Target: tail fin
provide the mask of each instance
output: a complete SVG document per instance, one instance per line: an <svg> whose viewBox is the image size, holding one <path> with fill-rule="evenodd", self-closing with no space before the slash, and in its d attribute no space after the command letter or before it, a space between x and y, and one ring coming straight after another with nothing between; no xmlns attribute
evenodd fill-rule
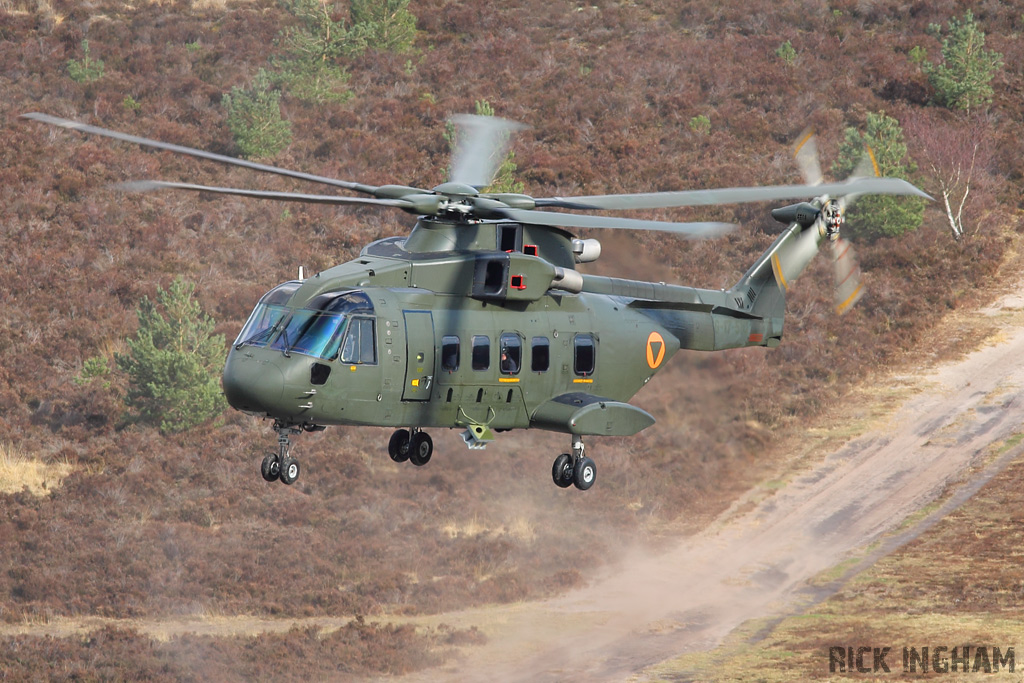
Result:
<svg viewBox="0 0 1024 683"><path fill-rule="evenodd" d="M733 297L744 297L751 314L761 318L775 319L773 327L781 331L785 308L785 295L792 283L806 268L817 252L824 233L815 225L805 228L794 221L759 258L734 287L729 290Z"/></svg>

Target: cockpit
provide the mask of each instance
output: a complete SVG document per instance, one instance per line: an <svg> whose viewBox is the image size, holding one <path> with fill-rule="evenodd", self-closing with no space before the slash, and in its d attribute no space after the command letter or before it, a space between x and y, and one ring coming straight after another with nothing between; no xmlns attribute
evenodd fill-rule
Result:
<svg viewBox="0 0 1024 683"><path fill-rule="evenodd" d="M269 292L260 300L235 342L236 350L244 346L267 347L280 351L286 356L296 353L330 361L337 360L350 364L373 364L377 363L374 318L374 308L370 299L364 292L357 290L324 293L315 297L302 308L289 307L288 303L302 282L292 281L280 285Z"/></svg>

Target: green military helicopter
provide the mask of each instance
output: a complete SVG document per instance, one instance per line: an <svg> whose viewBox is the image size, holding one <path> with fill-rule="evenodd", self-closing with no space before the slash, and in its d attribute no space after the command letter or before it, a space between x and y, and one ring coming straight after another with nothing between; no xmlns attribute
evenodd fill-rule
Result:
<svg viewBox="0 0 1024 683"><path fill-rule="evenodd" d="M860 297L860 283L846 243L839 238L845 204L856 195L868 193L928 196L903 179L859 177L822 185L811 138L805 138L797 155L809 184L618 195L536 198L521 194L485 193L517 124L494 117L456 116L459 131L449 181L431 189L395 185L373 186L302 173L130 135L34 112L23 117L57 126L361 193L363 197L259 191L156 181L126 184L129 190L178 189L278 200L342 205L369 204L397 208L419 216L411 234L372 242L352 261L278 285L261 298L230 349L223 375L223 390L230 405L245 413L273 420L279 449L263 458L261 471L265 480L294 484L301 468L290 452L292 435L336 425L396 427L387 447L392 460L423 466L434 450L427 428L459 428L469 448L484 448L499 431L536 428L569 434L571 449L555 458L552 474L557 486L589 489L596 481L596 465L584 452L584 436L631 436L654 423L653 416L627 402L682 348L711 351L750 346L778 346L782 337L786 290L828 240L837 267L837 309L843 311ZM812 198L771 212L786 228L731 289L712 290L583 274L574 268L601 255L598 240L575 238L569 228L657 229L695 238L721 234L733 226L719 223L677 223L592 215L580 212L643 209Z"/></svg>

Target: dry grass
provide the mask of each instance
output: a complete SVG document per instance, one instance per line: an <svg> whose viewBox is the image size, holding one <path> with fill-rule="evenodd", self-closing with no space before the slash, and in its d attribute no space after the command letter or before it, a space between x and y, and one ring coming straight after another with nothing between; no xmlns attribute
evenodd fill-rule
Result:
<svg viewBox="0 0 1024 683"><path fill-rule="evenodd" d="M516 516L505 524L497 525L490 525L475 515L471 518L463 521L449 520L442 526L442 533L450 539L463 538L486 538L495 539L506 535L525 543L531 543L536 540L536 532L534 524L528 519L522 516Z"/></svg>
<svg viewBox="0 0 1024 683"><path fill-rule="evenodd" d="M70 474L72 467L66 463L45 463L36 457L23 453L10 444L0 444L0 493L13 493L27 488L35 496L48 496Z"/></svg>

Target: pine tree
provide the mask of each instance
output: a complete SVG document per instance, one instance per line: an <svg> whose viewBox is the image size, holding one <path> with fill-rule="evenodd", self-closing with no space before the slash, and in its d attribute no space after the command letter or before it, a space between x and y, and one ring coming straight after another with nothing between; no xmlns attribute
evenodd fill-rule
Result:
<svg viewBox="0 0 1024 683"><path fill-rule="evenodd" d="M844 142L840 145L839 156L834 165L832 171L836 178L845 178L857 171L860 175L865 155L870 154L873 165L872 171L882 176L907 179L916 169L916 164L906 158L907 150L902 129L898 121L882 112L876 113L868 113L866 129L864 133L852 127L846 129ZM916 197L869 195L857 199L856 203L850 207L847 217L847 230L850 235L870 240L886 236L898 236L918 228L923 218L924 200Z"/></svg>
<svg viewBox="0 0 1024 683"><path fill-rule="evenodd" d="M135 338L127 341L128 353L116 355L117 366L129 376L129 388L125 401L129 408L137 412L138 420L157 425L163 433L181 432L201 424L221 413L227 407L219 385L218 374L224 359L225 343L223 335L213 335L215 321L204 313L194 297L194 285L178 276L166 290L158 289L156 304L146 296L137 309L139 328Z"/></svg>
<svg viewBox="0 0 1024 683"><path fill-rule="evenodd" d="M280 109L280 91L271 89L269 75L261 68L250 89L232 88L231 93L223 96L222 103L227 111L227 124L243 156L249 158L261 158L273 156L285 148L291 141L291 122L282 119Z"/></svg>
<svg viewBox="0 0 1024 683"><path fill-rule="evenodd" d="M993 91L990 82L1002 64L1002 56L997 52L984 50L985 34L978 26L971 11L967 10L962 21L951 19L948 25L949 36L943 39L942 48L943 63L936 65L924 61L923 67L936 94L937 101L945 107L969 112L991 102ZM940 27L933 25L932 30L940 32Z"/></svg>
<svg viewBox="0 0 1024 683"><path fill-rule="evenodd" d="M366 48L397 53L407 52L412 47L416 33L416 17L408 11L409 0L351 0L351 15L353 23L351 34L353 40L358 38Z"/></svg>

